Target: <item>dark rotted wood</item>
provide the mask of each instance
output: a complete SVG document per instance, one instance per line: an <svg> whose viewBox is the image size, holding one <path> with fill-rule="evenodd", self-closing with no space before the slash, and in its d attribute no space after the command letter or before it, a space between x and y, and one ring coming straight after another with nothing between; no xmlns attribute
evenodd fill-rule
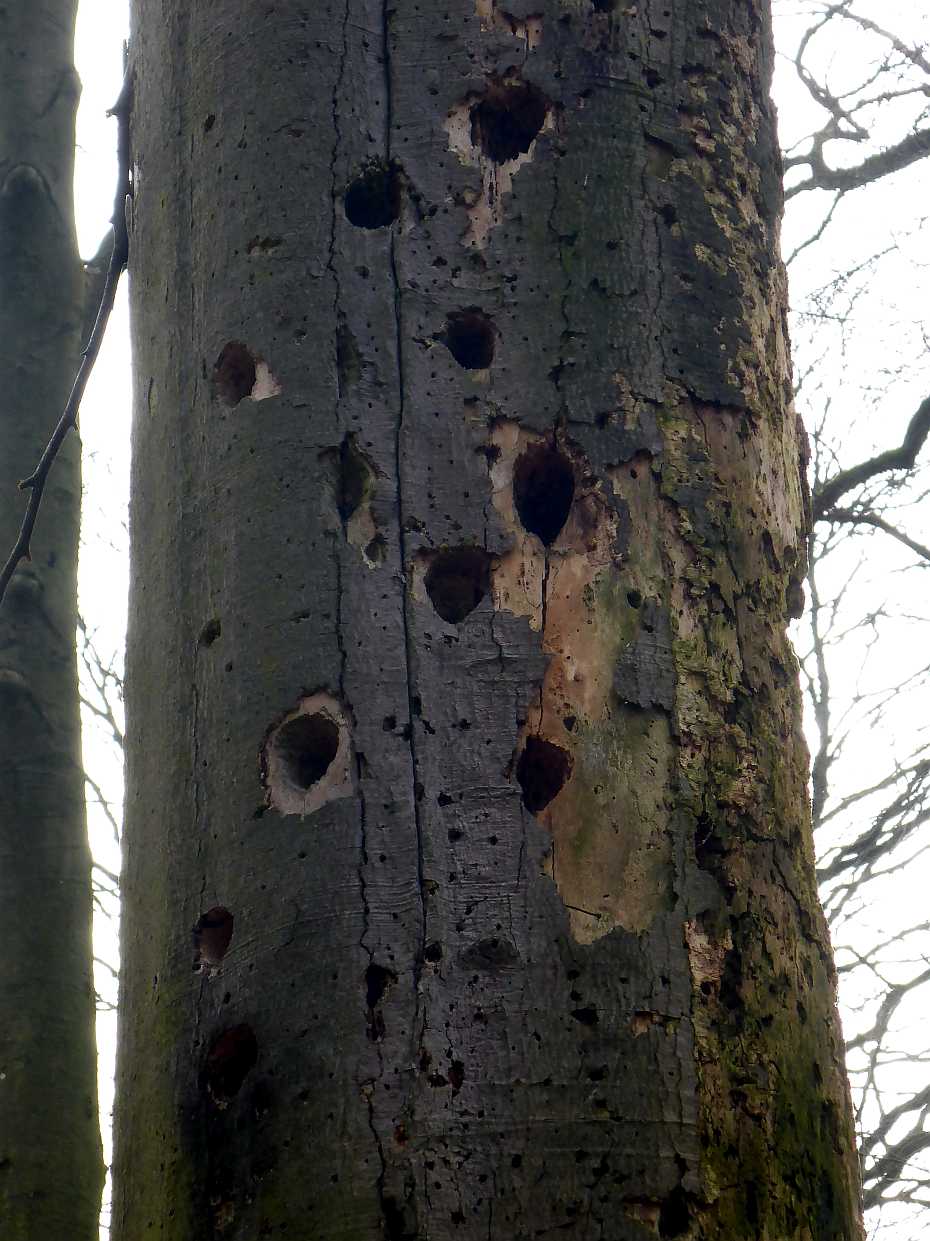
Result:
<svg viewBox="0 0 930 1241"><path fill-rule="evenodd" d="M459 0L439 5L348 3L136 7L134 294L137 382L124 997L114 1227L118 1240L253 1236L522 1237L858 1237L856 1173L827 942L813 884L795 665L785 638L786 591L803 567L803 519L777 243L780 200L765 7L731 0L618 6L584 0ZM192 949L189 930L217 907L230 913L235 931L219 963Z"/></svg>

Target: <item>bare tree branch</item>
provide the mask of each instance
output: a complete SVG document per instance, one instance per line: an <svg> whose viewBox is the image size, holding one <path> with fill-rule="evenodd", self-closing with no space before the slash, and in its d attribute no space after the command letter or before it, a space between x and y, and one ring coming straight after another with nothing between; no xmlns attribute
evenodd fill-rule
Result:
<svg viewBox="0 0 930 1241"><path fill-rule="evenodd" d="M804 191L818 189L844 193L870 184L910 166L930 154L930 129L923 129L912 133L893 146L869 156L856 166L842 168L832 168L827 165L818 143L814 143L810 152L805 155L791 158L791 166L806 164L812 169L809 177L785 190L785 201ZM852 139L852 134L843 134L845 138Z"/></svg>
<svg viewBox="0 0 930 1241"><path fill-rule="evenodd" d="M921 403L911 419L902 442L898 447L888 450L837 474L830 479L814 488L812 499L813 516L815 521L821 521L829 518L830 511L842 496L878 475L898 470L912 469L930 431L930 396Z"/></svg>
<svg viewBox="0 0 930 1241"><path fill-rule="evenodd" d="M127 201L131 196L131 182L129 140L129 121L132 103L132 80L130 71L126 76L119 98L108 114L116 117L118 124L118 176L114 210L112 218L113 245L96 319L83 355L68 401L37 466L30 476L19 483L20 488L30 493L20 530L15 543L0 573L0 603L19 562L30 557L30 543L49 472L60 449L70 430L76 426L78 413L85 388L99 353L114 302L119 279L127 264L129 243L126 217Z"/></svg>
<svg viewBox="0 0 930 1241"><path fill-rule="evenodd" d="M832 508L821 520L851 525L866 525L882 531L909 548L930 564L930 549L912 538L877 514L865 509L850 509Z"/></svg>

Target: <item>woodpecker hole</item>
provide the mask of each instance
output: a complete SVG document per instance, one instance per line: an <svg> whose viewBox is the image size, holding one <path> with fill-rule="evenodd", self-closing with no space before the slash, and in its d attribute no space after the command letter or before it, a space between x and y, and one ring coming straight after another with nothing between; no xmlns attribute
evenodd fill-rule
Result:
<svg viewBox="0 0 930 1241"><path fill-rule="evenodd" d="M551 545L561 531L567 519L573 501L575 485L573 470L568 460L552 445L538 444L528 448L516 462L513 475L513 489L514 503L521 522L526 530L537 535L546 546Z"/></svg>
<svg viewBox="0 0 930 1241"><path fill-rule="evenodd" d="M369 1009L375 1008L381 1001L389 985L397 980L397 976L392 970L373 962L368 967L365 974L366 994L366 1001Z"/></svg>
<svg viewBox="0 0 930 1241"><path fill-rule="evenodd" d="M466 966L491 971L509 968L519 963L520 957L515 945L508 940L492 936L474 942L466 948L462 954L462 961Z"/></svg>
<svg viewBox="0 0 930 1241"><path fill-rule="evenodd" d="M308 790L324 776L337 754L339 742L339 730L337 724L326 714L320 712L313 714L300 714L281 726L274 737L273 744L281 763L286 777L295 788L304 791Z"/></svg>
<svg viewBox="0 0 930 1241"><path fill-rule="evenodd" d="M256 360L245 344L239 341L231 341L224 346L215 364L212 379L214 391L221 401L228 406L233 407L251 394L256 382Z"/></svg>
<svg viewBox="0 0 930 1241"><path fill-rule="evenodd" d="M495 330L491 319L478 308L473 307L449 314L445 330L438 338L446 345L456 362L465 369L480 370L489 368L494 358L495 346Z"/></svg>
<svg viewBox="0 0 930 1241"><path fill-rule="evenodd" d="M345 523L355 514L367 498L371 488L373 473L363 453L358 449L353 436L346 436L340 447L339 490L337 505L340 516Z"/></svg>
<svg viewBox="0 0 930 1241"><path fill-rule="evenodd" d="M258 1045L252 1029L246 1024L241 1024L225 1031L215 1039L208 1053L203 1072L203 1083L213 1102L220 1107L225 1107L238 1092L246 1077L257 1061Z"/></svg>
<svg viewBox="0 0 930 1241"><path fill-rule="evenodd" d="M492 81L481 100L474 104L471 110L471 131L472 143L494 162L500 164L510 161L527 152L545 122L548 111L548 103L543 93L530 83Z"/></svg>
<svg viewBox="0 0 930 1241"><path fill-rule="evenodd" d="M396 165L378 162L370 165L352 181L345 194L344 203L346 217L353 226L371 230L386 227L396 221L400 213L401 193L401 180Z"/></svg>
<svg viewBox="0 0 930 1241"><path fill-rule="evenodd" d="M456 549L440 552L433 560L425 576L425 588L435 610L443 620L455 624L463 620L481 601L488 591L490 582L489 555L477 547L461 547Z"/></svg>
<svg viewBox="0 0 930 1241"><path fill-rule="evenodd" d="M231 341L224 346L214 366L212 376L212 386L215 396L230 408L237 405L246 397L258 402L281 394L282 387L264 360L250 351L246 345L239 341Z"/></svg>
<svg viewBox="0 0 930 1241"><path fill-rule="evenodd" d="M285 715L269 729L261 753L261 776L269 805L282 814L305 817L315 812L328 802L354 795L352 750L349 723L340 702L322 690L300 699L297 710Z"/></svg>
<svg viewBox="0 0 930 1241"><path fill-rule="evenodd" d="M194 941L201 963L208 966L218 965L226 954L232 937L234 921L233 915L223 907L213 907L199 918L193 930Z"/></svg>
<svg viewBox="0 0 930 1241"><path fill-rule="evenodd" d="M557 795L570 777L573 764L572 756L561 747L539 737L529 736L517 764L516 775L523 793L523 804L531 813L536 814L544 809Z"/></svg>
<svg viewBox="0 0 930 1241"><path fill-rule="evenodd" d="M204 647L208 647L218 640L221 635L222 629L220 618L214 617L204 625L198 639L198 644Z"/></svg>
<svg viewBox="0 0 930 1241"><path fill-rule="evenodd" d="M661 1238L673 1238L683 1236L690 1230L690 1211L686 1194L679 1184L663 1201L660 1208L658 1223L658 1233Z"/></svg>

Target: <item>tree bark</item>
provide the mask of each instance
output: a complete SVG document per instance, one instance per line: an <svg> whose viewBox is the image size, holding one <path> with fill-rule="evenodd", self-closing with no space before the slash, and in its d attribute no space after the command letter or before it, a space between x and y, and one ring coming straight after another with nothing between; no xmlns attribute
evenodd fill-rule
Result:
<svg viewBox="0 0 930 1241"><path fill-rule="evenodd" d="M606 0L456 0L428 11L415 1L188 5L134 5L136 219L131 262L136 381L123 996L116 1145L115 1237L482 1237L858 1238L858 1181L828 939L815 892L795 661L784 633L804 569L805 498L789 378L767 4L732 0L613 6Z"/></svg>
<svg viewBox="0 0 930 1241"><path fill-rule="evenodd" d="M80 445L73 435L56 464L32 545L32 560L19 566L0 611L0 768L3 790L0 831L0 1231L5 1241L33 1241L40 1236L96 1240L103 1172L98 1122L91 935L91 864L86 834L76 659L77 571L80 494ZM75 237L72 197L75 113L80 89L73 63L75 0L51 0L43 4L6 6L0 13L0 372L5 376L0 421L0 548L12 547L26 502L16 482L32 472L65 403L80 356L84 283Z"/></svg>

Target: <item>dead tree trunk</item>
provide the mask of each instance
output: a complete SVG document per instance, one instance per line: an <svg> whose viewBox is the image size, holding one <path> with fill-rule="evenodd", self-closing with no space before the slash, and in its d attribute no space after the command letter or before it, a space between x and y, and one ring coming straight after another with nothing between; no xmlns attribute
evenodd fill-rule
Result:
<svg viewBox="0 0 930 1241"><path fill-rule="evenodd" d="M135 229L131 262L136 382L123 1006L114 1226L117 1239L292 1236L516 1238L558 1230L563 1237L858 1238L858 1184L827 937L815 893L795 662L784 635L803 571L805 514L787 351L767 4L732 0L615 6L607 0L481 0L187 5L135 5Z"/></svg>
<svg viewBox="0 0 930 1241"><path fill-rule="evenodd" d="M0 1235L7 1241L60 1237L91 1241L97 1237L102 1168L97 1112L91 937L91 867L86 835L76 660L76 589L80 496L80 447L73 436L56 468L32 545L32 557L13 577L0 614L0 1130ZM75 239L72 199L75 112L80 88L73 65L74 0L51 0L43 5L15 4L0 9L0 372L4 377L0 416L0 555L4 560L19 528L26 501L16 482L32 472L63 407L80 357L83 310L83 277Z"/></svg>

